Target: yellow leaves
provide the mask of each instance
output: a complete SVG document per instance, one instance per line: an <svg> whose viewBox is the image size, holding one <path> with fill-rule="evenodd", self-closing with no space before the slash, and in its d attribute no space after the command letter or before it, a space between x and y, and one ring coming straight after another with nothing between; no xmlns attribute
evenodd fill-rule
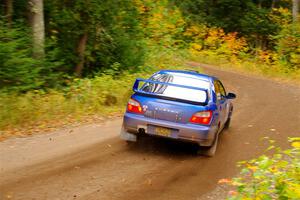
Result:
<svg viewBox="0 0 300 200"><path fill-rule="evenodd" d="M171 38L175 35L180 33L184 30L185 21L182 16L180 9L176 7L171 7L168 0L162 0L156 3L146 1L144 0L141 4L141 0L135 0L142 13L144 8L146 10L143 17L144 27L147 31L147 33L153 40L158 42L167 46L172 45Z"/></svg>
<svg viewBox="0 0 300 200"><path fill-rule="evenodd" d="M190 47L189 50L191 54L197 56L201 51L203 47L198 43L190 43Z"/></svg>
<svg viewBox="0 0 300 200"><path fill-rule="evenodd" d="M182 17L181 17L177 19L176 26L179 27L183 27L185 24L186 23Z"/></svg>
<svg viewBox="0 0 300 200"><path fill-rule="evenodd" d="M258 167L256 166L248 166L248 170L249 169L254 172L257 171Z"/></svg>
<svg viewBox="0 0 300 200"><path fill-rule="evenodd" d="M280 7L278 8L274 8L273 7L272 12L269 13L269 17L273 22L282 26L288 26L286 25L290 24L292 18L292 14L290 10L286 8Z"/></svg>
<svg viewBox="0 0 300 200"><path fill-rule="evenodd" d="M223 29L219 28L213 28L215 27L210 28L204 25L195 25L193 24L186 28L186 30L183 34L184 36L189 37L194 41L190 43L190 52L195 55L199 54L201 52L212 50L219 55L223 55L230 56L231 62L238 63L236 55L243 51L247 51L247 43L245 38L239 37L237 32L225 33Z"/></svg>
<svg viewBox="0 0 300 200"><path fill-rule="evenodd" d="M207 36L205 40L205 44L211 48L213 48L214 49L219 47L221 43L225 42L224 41L224 37L225 33L224 33L223 29L217 28L210 28L207 33Z"/></svg>
<svg viewBox="0 0 300 200"><path fill-rule="evenodd" d="M208 39L209 37L214 38L218 38L216 39L220 38L223 38L225 35L224 31L222 30L224 29L218 28L210 28L208 32Z"/></svg>
<svg viewBox="0 0 300 200"><path fill-rule="evenodd" d="M244 49L247 45L246 39L242 37L240 38L237 37L237 32L231 32L233 33L228 33L228 34L224 36L224 42L228 48L232 51L232 53L236 54L242 50L244 50Z"/></svg>
<svg viewBox="0 0 300 200"><path fill-rule="evenodd" d="M200 44L195 43L191 43L191 45L190 45L192 49L199 51L203 48L202 47Z"/></svg>
<svg viewBox="0 0 300 200"><path fill-rule="evenodd" d="M173 30L176 29L176 25L174 24L166 24L166 28L169 29Z"/></svg>
<svg viewBox="0 0 300 200"><path fill-rule="evenodd" d="M267 64L271 64L275 61L276 61L277 58L276 54L270 51L264 51L260 50L256 52L258 53L258 58L263 62Z"/></svg>
<svg viewBox="0 0 300 200"><path fill-rule="evenodd" d="M292 142L291 145L292 147L300 149L300 141L295 141L297 142Z"/></svg>
<svg viewBox="0 0 300 200"><path fill-rule="evenodd" d="M284 14L290 14L290 10L287 8L279 7L278 10L279 13Z"/></svg>
<svg viewBox="0 0 300 200"><path fill-rule="evenodd" d="M238 194L236 191L235 191L232 190L228 192L229 195L234 196Z"/></svg>
<svg viewBox="0 0 300 200"><path fill-rule="evenodd" d="M293 199L298 199L300 196L300 184L288 182L287 185L288 185L286 189L286 193L291 197L296 197Z"/></svg>
<svg viewBox="0 0 300 200"><path fill-rule="evenodd" d="M295 53L291 53L290 58L290 62L296 65L299 64L300 66L300 53ZM296 50L299 52L300 51L300 48L298 48L299 50Z"/></svg>
<svg viewBox="0 0 300 200"><path fill-rule="evenodd" d="M288 199L300 199L299 169L299 159L300 137L296 137L292 138L288 138L294 148L283 151L279 149L281 148L276 148L278 152L271 156L262 155L256 159L240 162L240 167L243 166L239 177L232 179L232 183L229 183L230 186L235 186L233 192L231 192L232 199L255 199L259 200L264 199L280 199L280 197L285 197ZM222 180L220 182L228 183L228 180ZM270 144L275 143L271 139ZM265 139L269 139L266 136ZM237 191L237 194L234 192Z"/></svg>
<svg viewBox="0 0 300 200"><path fill-rule="evenodd" d="M284 7L274 8L276 7L272 8L272 11L275 12L282 14L290 14L291 13L289 9L287 8L282 8Z"/></svg>
<svg viewBox="0 0 300 200"><path fill-rule="evenodd" d="M273 166L274 167L272 167L268 170L273 173L277 172L279 170L277 168Z"/></svg>
<svg viewBox="0 0 300 200"><path fill-rule="evenodd" d="M152 17L152 20L155 21L160 21L163 17L162 13L154 13Z"/></svg>
<svg viewBox="0 0 300 200"><path fill-rule="evenodd" d="M228 184L233 182L229 179L220 179L218 182L218 184L225 184L223 183Z"/></svg>
<svg viewBox="0 0 300 200"><path fill-rule="evenodd" d="M185 36L193 36L197 35L200 31L198 26L192 25L190 26L189 26L183 34Z"/></svg>
<svg viewBox="0 0 300 200"><path fill-rule="evenodd" d="M146 12L147 8L143 1L141 0L134 0L133 2L136 6L136 7L140 14L142 14Z"/></svg>

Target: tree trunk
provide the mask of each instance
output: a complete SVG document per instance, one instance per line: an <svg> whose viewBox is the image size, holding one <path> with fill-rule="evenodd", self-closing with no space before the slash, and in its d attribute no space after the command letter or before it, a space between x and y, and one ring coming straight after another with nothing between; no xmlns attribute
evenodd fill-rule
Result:
<svg viewBox="0 0 300 200"><path fill-rule="evenodd" d="M262 8L262 0L259 0L258 3L257 7L260 8Z"/></svg>
<svg viewBox="0 0 300 200"><path fill-rule="evenodd" d="M88 34L86 31L80 38L78 45L77 52L78 52L79 60L78 64L76 65L75 72L78 77L79 77L83 74L82 73L84 67L85 61L85 51L88 38Z"/></svg>
<svg viewBox="0 0 300 200"><path fill-rule="evenodd" d="M271 9L275 8L276 6L276 4L277 0L272 0Z"/></svg>
<svg viewBox="0 0 300 200"><path fill-rule="evenodd" d="M293 0L293 7L292 11L293 15L293 21L295 24L298 20L299 5L299 0Z"/></svg>
<svg viewBox="0 0 300 200"><path fill-rule="evenodd" d="M34 57L39 58L43 58L45 54L44 50L45 34L44 19L43 0L29 0L29 5L31 17L31 22L33 41L33 53Z"/></svg>
<svg viewBox="0 0 300 200"><path fill-rule="evenodd" d="M260 35L258 34L256 34L255 47L255 53L257 58L259 54L260 49L261 51L262 49L262 39Z"/></svg>
<svg viewBox="0 0 300 200"><path fill-rule="evenodd" d="M5 13L9 28L10 26L11 28L12 23L13 9L13 0L5 0Z"/></svg>

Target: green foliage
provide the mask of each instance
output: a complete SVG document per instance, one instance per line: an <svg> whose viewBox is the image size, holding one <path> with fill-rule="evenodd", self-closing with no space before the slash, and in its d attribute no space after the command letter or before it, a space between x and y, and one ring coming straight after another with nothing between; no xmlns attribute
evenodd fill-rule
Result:
<svg viewBox="0 0 300 200"><path fill-rule="evenodd" d="M0 139L2 134L7 136L16 135L23 131L27 134L32 133L30 129L39 130L44 128L56 126L59 123L70 124L90 116L103 116L108 115L114 112L120 112L124 110L127 101L132 92L131 88L134 81L137 77L147 78L159 69L188 69L188 67L184 67L186 59L186 54L176 49L165 49L162 47L154 47L147 54L146 58L147 66L141 66L136 70L128 72L123 72L119 70L122 66L117 62L103 73L95 74L93 78L69 78L65 80L65 86L59 89L36 90L32 90L22 94L17 92L3 93L0 94ZM65 119L58 122L57 118ZM164 51L163 55L158 53Z"/></svg>
<svg viewBox="0 0 300 200"><path fill-rule="evenodd" d="M181 36L184 31L185 23L184 19L180 10L175 6L169 4L169 0L154 1L148 0L136 0L138 3L137 4L140 11L143 30L148 41L152 41L147 45L158 45L171 48L171 47L175 47L179 46L183 41L181 40Z"/></svg>
<svg viewBox="0 0 300 200"><path fill-rule="evenodd" d="M9 86L13 91L16 87L21 90L26 90L38 87L43 84L43 80L40 77L40 73L42 69L40 60L36 60L31 57L31 43L30 38L27 31L22 27L11 29L6 28L6 24L0 21L0 88Z"/></svg>
<svg viewBox="0 0 300 200"><path fill-rule="evenodd" d="M291 28L291 1L281 1L221 0L217 1L203 0L164 0L160 1L146 0L89 0L67 1L53 0L44 0L46 40L45 59L37 60L32 57L31 41L32 33L25 27L31 22L26 22L28 13L25 8L28 2L24 0L14 1L13 19L14 23L8 28L5 23L5 9L0 10L2 17L0 34L1 70L1 88L7 90L29 91L32 89L57 87L64 84L66 77L72 77L83 55L84 59L82 77L91 77L98 73L117 74L123 71L133 72L144 69L138 66L144 66L145 59L155 46L176 49L186 49L203 56L217 57L235 63L240 59L254 60L263 64L274 65L281 65L290 69L297 69L299 65L299 52L297 40L299 33L298 28ZM80 39L87 34L87 41L82 44ZM82 45L86 48L78 48Z"/></svg>
<svg viewBox="0 0 300 200"><path fill-rule="evenodd" d="M239 20L240 22L241 29L240 31L243 35L247 36L248 39L254 43L255 41L257 44L257 40L268 41L270 42L270 36L272 35L276 35L278 32L278 28L279 30L278 24L274 23L272 23L270 17L269 18L270 9L257 9L255 5L252 5L249 7L250 11L246 12L243 17ZM258 44L256 47L259 48Z"/></svg>
<svg viewBox="0 0 300 200"><path fill-rule="evenodd" d="M49 48L47 56L43 59L36 59L32 57L32 49L30 33L28 29L22 25L18 23L14 24L14 28L7 28L7 24L0 20L0 88L2 92L7 91L17 91L21 92L28 91L34 89L49 87L57 84L57 80L59 77L60 73L54 70L57 68L62 65L63 65L63 61L57 60L57 54L56 49L50 46L47 48Z"/></svg>
<svg viewBox="0 0 300 200"><path fill-rule="evenodd" d="M50 90L46 92L42 90L34 90L21 95L17 93L8 95L5 94L1 94L0 99L0 107L1 111L0 118L0 129L11 129L20 126L27 126L34 123L49 121L59 118L66 118L67 116L78 117L86 116L90 114L103 114L113 107L120 109L123 109L124 105L128 98L132 84L135 75L124 74L121 76L113 78L112 76L108 75L97 76L91 79L86 78L82 79L75 79L68 83L68 86L61 90Z"/></svg>
<svg viewBox="0 0 300 200"><path fill-rule="evenodd" d="M274 150L276 153L271 156L263 155L253 160L240 162L240 166L244 167L241 171L240 176L232 180L231 185L236 187L236 192L231 192L232 196L227 199L234 200L245 200L249 199L266 200L270 199L291 200L295 200L300 199L300 138L290 138L291 148L286 150L282 150L274 146L274 141L270 140L271 144L267 151Z"/></svg>
<svg viewBox="0 0 300 200"><path fill-rule="evenodd" d="M276 37L278 40L277 45L277 49L279 56L280 61L287 64L287 66L289 66L296 69L300 69L300 23L296 24L290 25L283 29L280 34Z"/></svg>
<svg viewBox="0 0 300 200"><path fill-rule="evenodd" d="M179 0L170 0L180 8L188 24L204 26L211 28L219 28L223 29L225 33L233 32L237 32L239 36L246 38L249 46L249 52L256 53L257 48L265 50L267 49L274 50L274 46L275 42L272 36L276 36L285 25L291 22L292 17L289 8L291 8L291 1L275 1L265 0L261 1L243 0L220 0L216 1L206 0L187 0L183 1Z"/></svg>
<svg viewBox="0 0 300 200"><path fill-rule="evenodd" d="M84 69L85 75L92 73L106 70L115 63L119 63L123 66L121 70L126 70L131 67L143 64L144 47L142 32L139 28L138 13L133 3L128 0L117 0L113 3L107 0L103 1L95 0L90 1L80 0L75 2L54 0L55 1L45 1L45 9L47 21L46 30L49 38L59 51L60 53L58 56L68 64L64 70L71 74L79 60L77 51L80 38L86 32L88 36L87 46L85 50L85 58L86 60Z"/></svg>

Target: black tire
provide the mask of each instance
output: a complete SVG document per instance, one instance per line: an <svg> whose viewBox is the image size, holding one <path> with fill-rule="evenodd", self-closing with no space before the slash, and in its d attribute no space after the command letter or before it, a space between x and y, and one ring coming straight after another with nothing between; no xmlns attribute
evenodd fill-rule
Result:
<svg viewBox="0 0 300 200"><path fill-rule="evenodd" d="M215 155L217 148L219 136L219 132L217 132L213 143L212 146L208 147L199 147L198 153L199 155L203 155L209 157L213 157Z"/></svg>
<svg viewBox="0 0 300 200"><path fill-rule="evenodd" d="M224 126L224 130L229 129L231 121L231 120L230 116L225 123Z"/></svg>

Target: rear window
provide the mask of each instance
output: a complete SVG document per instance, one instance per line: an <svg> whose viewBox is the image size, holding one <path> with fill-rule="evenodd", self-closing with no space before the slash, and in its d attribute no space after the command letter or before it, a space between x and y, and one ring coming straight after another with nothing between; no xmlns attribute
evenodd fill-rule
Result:
<svg viewBox="0 0 300 200"><path fill-rule="evenodd" d="M192 89L166 85L149 83L146 83L142 88L143 91L162 95L163 96L179 99L196 102L204 103L206 102L208 97L206 92L201 90ZM152 77L151 80L156 81L162 82L166 82L180 85L189 86L205 89L209 89L209 82L195 77L191 75L181 74L183 75L176 73L169 73L167 74L157 74Z"/></svg>

